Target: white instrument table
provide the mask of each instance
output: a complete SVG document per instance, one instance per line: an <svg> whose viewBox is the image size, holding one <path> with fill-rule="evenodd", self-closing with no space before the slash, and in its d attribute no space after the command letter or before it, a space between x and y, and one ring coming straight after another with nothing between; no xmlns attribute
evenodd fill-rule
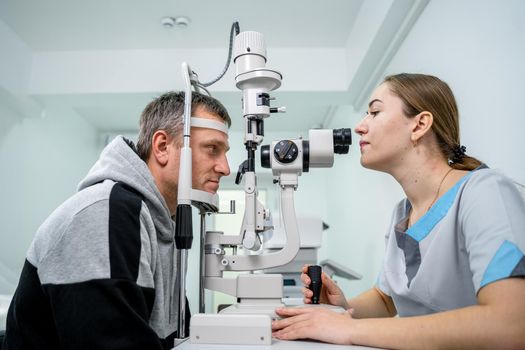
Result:
<svg viewBox="0 0 525 350"><path fill-rule="evenodd" d="M379 349L364 346L350 345L338 345L330 344L314 341L285 341L276 339L272 339L272 345L232 345L196 344L191 344L188 340L171 350L300 350L331 350L354 349Z"/></svg>

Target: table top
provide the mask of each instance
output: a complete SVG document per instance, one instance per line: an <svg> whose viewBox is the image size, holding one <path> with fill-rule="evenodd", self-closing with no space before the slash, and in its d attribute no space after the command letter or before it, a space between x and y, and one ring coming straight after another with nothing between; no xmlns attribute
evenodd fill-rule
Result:
<svg viewBox="0 0 525 350"><path fill-rule="evenodd" d="M276 339L272 339L272 345L242 345L194 344L190 343L189 340L173 348L172 350L300 350L330 350L353 349L378 349L369 347L353 345L340 345L330 344L314 341L285 341Z"/></svg>

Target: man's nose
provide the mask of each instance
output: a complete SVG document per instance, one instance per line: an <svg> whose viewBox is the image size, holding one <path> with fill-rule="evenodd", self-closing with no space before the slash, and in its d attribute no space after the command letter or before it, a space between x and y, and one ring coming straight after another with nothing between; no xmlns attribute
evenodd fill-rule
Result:
<svg viewBox="0 0 525 350"><path fill-rule="evenodd" d="M228 157L224 156L217 162L216 167L216 169L215 170L223 176L228 176L230 173L230 169L227 158Z"/></svg>

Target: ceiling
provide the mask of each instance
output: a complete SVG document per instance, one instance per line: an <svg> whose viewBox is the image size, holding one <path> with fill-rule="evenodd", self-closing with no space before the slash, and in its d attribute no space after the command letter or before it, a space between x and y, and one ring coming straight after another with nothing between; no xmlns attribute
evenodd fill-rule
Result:
<svg viewBox="0 0 525 350"><path fill-rule="evenodd" d="M11 104L25 104L17 109L36 113L54 109L78 114L102 132L133 131L137 129L138 116L148 101L164 91L183 88L179 64L185 60L197 69L201 80L209 80L217 75L225 64L231 23L239 20L241 31L254 30L264 34L268 51L268 65L284 74L283 85L275 94L278 98L278 105L286 105L288 113L270 119L266 125L267 130L305 130L327 124L339 105L351 105L358 109L362 107L364 99L379 79L389 61L403 41L429 0L267 0L263 2L251 0L103 0L79 1L65 0L0 0L0 19L29 50L31 57L27 68L30 72L24 85L28 98L12 98ZM213 95L223 101L233 117L240 114L240 91L235 88L233 69L231 65L228 73L220 82L210 88ZM160 25L163 16L188 16L190 23L187 28L167 28ZM242 130L242 123L234 123L233 130Z"/></svg>
<svg viewBox="0 0 525 350"><path fill-rule="evenodd" d="M229 30L232 22L239 21L241 30L255 30L264 33L266 40L274 47L337 47L344 46L361 4L363 0L330 0L326 1L310 0L293 1L271 0L260 1L248 0L94 0L87 1L68 0L1 0L0 5L0 17L35 51L73 50L90 50L109 49L113 50L175 48L220 48L227 47ZM166 16L186 16L190 18L190 26L181 30L168 30L160 25L161 18Z"/></svg>

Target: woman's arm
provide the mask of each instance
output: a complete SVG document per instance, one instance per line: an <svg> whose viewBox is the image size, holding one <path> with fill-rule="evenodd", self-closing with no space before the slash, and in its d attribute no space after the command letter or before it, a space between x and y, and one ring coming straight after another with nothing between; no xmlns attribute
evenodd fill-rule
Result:
<svg viewBox="0 0 525 350"><path fill-rule="evenodd" d="M282 339L298 339L309 338L343 344L356 344L392 349L525 349L525 278L511 278L492 283L482 288L478 295L478 305L424 316L392 318L353 319L349 314L343 315L320 309L279 309L278 314L289 317L273 323L275 337Z"/></svg>
<svg viewBox="0 0 525 350"><path fill-rule="evenodd" d="M368 318L391 317L395 316L397 312L391 297L385 294L375 286L354 298L347 300L350 309L352 309L351 314L353 318Z"/></svg>

